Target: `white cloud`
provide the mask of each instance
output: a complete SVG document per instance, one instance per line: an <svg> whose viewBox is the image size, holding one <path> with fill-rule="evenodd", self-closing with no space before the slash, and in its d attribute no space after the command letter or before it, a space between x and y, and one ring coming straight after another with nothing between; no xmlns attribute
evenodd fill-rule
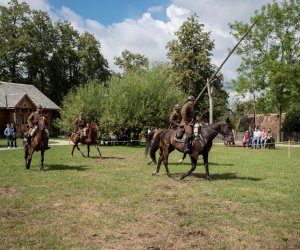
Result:
<svg viewBox="0 0 300 250"><path fill-rule="evenodd" d="M148 8L148 12L152 13L156 13L161 12L164 10L163 6L152 6Z"/></svg>

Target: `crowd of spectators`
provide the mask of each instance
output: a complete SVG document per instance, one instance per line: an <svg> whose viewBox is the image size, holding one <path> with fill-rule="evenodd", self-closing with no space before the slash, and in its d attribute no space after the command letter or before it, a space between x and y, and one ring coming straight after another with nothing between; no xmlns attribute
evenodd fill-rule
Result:
<svg viewBox="0 0 300 250"><path fill-rule="evenodd" d="M254 131L251 125L247 131L245 131L242 142L242 146L248 148L254 149L269 148L274 148L275 144L275 140L274 139L270 127L266 130L264 127L261 131L258 126L255 126Z"/></svg>

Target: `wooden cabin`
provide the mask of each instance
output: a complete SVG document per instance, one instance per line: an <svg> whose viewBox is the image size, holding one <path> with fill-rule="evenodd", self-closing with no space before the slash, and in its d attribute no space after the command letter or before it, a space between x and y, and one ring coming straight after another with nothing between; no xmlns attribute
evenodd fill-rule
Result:
<svg viewBox="0 0 300 250"><path fill-rule="evenodd" d="M42 105L44 108L44 114L47 115L47 119L50 127L48 127L50 134L52 129L53 112L57 112L60 108L46 96L34 86L32 85L15 83L3 82L0 81L0 128L3 132L7 123L14 123L18 133L18 136L23 136L23 133L27 130L26 126L29 115L34 111L38 105Z"/></svg>

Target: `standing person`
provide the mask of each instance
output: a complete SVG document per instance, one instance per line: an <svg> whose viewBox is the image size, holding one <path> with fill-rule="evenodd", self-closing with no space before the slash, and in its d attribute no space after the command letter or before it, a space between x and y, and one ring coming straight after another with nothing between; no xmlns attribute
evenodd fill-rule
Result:
<svg viewBox="0 0 300 250"><path fill-rule="evenodd" d="M12 148L13 147L12 138L12 134L13 134L10 124L11 123L7 123L7 126L5 130L4 131L4 135L6 136L7 142L7 146L8 148Z"/></svg>
<svg viewBox="0 0 300 250"><path fill-rule="evenodd" d="M82 112L78 115L80 116L76 119L75 119L74 123L75 131L74 131L79 137L81 142L82 142L84 137L86 133L86 128L87 124L85 119L84 117L84 113Z"/></svg>
<svg viewBox="0 0 300 250"><path fill-rule="evenodd" d="M181 121L180 106L181 105L177 104L174 107L174 109L170 115L170 116L169 120L170 124L169 128L175 129L179 126Z"/></svg>
<svg viewBox="0 0 300 250"><path fill-rule="evenodd" d="M193 127L194 111L194 107L195 97L193 96L189 96L186 104L182 107L181 114L182 119L180 125L184 130L186 135L184 153L190 153L191 149L190 146L192 138L193 132Z"/></svg>
<svg viewBox="0 0 300 250"><path fill-rule="evenodd" d="M253 130L251 126L249 126L248 133L248 148L253 148L253 144L252 146L253 140Z"/></svg>
<svg viewBox="0 0 300 250"><path fill-rule="evenodd" d="M14 123L11 123L12 135L12 143L16 149L17 147L17 141L16 143L17 137L17 131L15 125L14 127Z"/></svg>

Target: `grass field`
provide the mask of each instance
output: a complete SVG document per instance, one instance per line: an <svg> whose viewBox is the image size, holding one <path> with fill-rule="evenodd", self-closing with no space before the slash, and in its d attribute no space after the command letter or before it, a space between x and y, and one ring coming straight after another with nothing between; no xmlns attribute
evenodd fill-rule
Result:
<svg viewBox="0 0 300 250"><path fill-rule="evenodd" d="M287 151L284 147L273 150L255 150L214 145L209 158L212 181L207 181L204 177L204 169L201 161L194 174L180 182L179 176L190 168L188 159L180 165L173 164L182 156L178 153L172 153L170 157L170 170L175 178L171 179L166 176L164 166L158 176L151 176L155 166L146 164L143 147L100 147L105 159L97 159L96 149L92 149L92 158L82 158L77 151L72 159L70 154L71 146L53 146L45 155L45 172L39 172L39 155L35 154L30 170L24 170L23 149L0 151L0 229L1 249L131 249L300 249L300 195L299 191L300 169L300 148L292 148L290 159Z"/></svg>

